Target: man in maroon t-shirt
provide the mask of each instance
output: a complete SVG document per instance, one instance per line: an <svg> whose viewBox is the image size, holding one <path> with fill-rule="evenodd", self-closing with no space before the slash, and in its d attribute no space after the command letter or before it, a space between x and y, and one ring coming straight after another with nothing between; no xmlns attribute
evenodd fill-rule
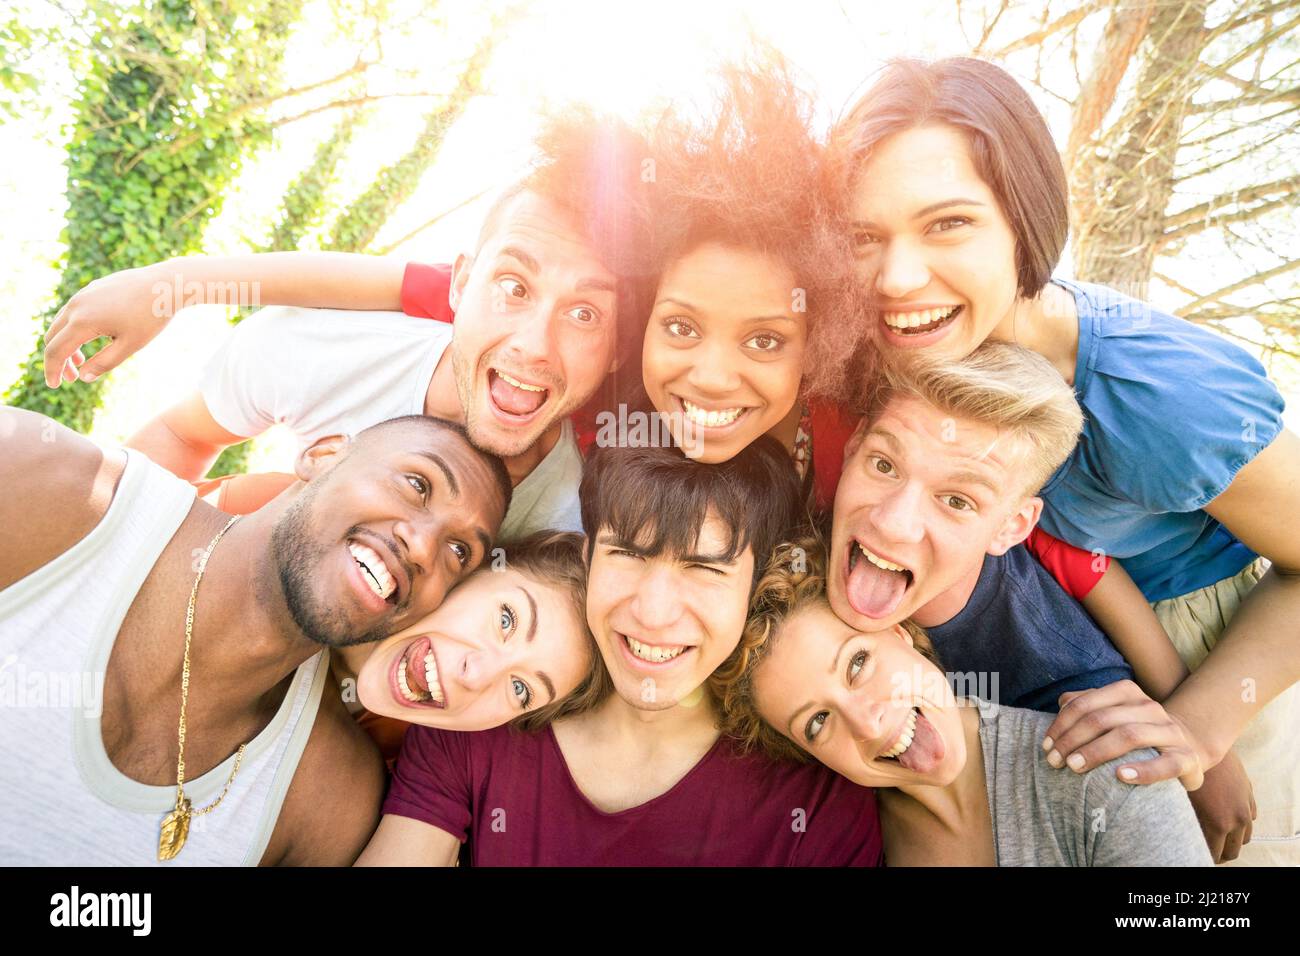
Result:
<svg viewBox="0 0 1300 956"><path fill-rule="evenodd" d="M508 727L473 734L414 727L407 733L380 827L359 862L374 865L451 865L467 839L473 864L487 865L879 865L881 846L874 794L816 765L780 765L756 754L742 755L719 732L709 676L734 664L752 589L761 568L755 557L768 555L797 517L798 481L788 454L772 439L762 439L728 462L710 466L689 460L677 449L611 448L594 452L582 481L581 500L589 563L587 618L605 664L604 685L578 697L573 711L537 734Z"/></svg>

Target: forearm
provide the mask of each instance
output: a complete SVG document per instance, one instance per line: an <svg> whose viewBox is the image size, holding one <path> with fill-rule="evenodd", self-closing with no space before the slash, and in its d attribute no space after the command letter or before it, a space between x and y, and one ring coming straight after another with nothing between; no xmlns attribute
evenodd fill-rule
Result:
<svg viewBox="0 0 1300 956"><path fill-rule="evenodd" d="M1141 592L1117 563L1113 561L1104 576L1083 600L1084 607L1133 669L1138 685L1153 699L1160 701L1167 699L1187 676L1188 671L1153 611Z"/></svg>
<svg viewBox="0 0 1300 956"><path fill-rule="evenodd" d="M143 453L151 460L186 481L198 481L206 475L223 448L218 446L202 445L182 438L169 426L163 417L159 416L145 425L124 443L126 447Z"/></svg>
<svg viewBox="0 0 1300 956"><path fill-rule="evenodd" d="M1205 662L1182 683L1165 705L1188 726L1204 749L1208 768L1220 761L1255 714L1286 688L1300 680L1300 584L1300 575L1273 567L1247 595Z"/></svg>
<svg viewBox="0 0 1300 956"><path fill-rule="evenodd" d="M150 267L156 295L167 296L174 309L193 304L219 304L252 307L272 305L363 310L400 310L400 295L405 263L398 259L357 254L325 252L275 252L224 257L198 256L171 259Z"/></svg>

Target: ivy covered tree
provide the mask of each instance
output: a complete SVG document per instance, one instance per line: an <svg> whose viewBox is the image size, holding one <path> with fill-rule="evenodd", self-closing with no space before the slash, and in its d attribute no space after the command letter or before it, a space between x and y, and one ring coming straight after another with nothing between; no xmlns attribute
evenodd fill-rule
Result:
<svg viewBox="0 0 1300 956"><path fill-rule="evenodd" d="M280 65L291 25L299 17L301 0L88 0L82 20L93 40L74 49L79 83L72 134L67 146L67 217L63 235L65 250L56 298L59 305L92 280L109 273L199 251L204 225L221 207L224 192L250 153L269 139L270 128L263 115L267 89L278 86ZM5 402L44 413L79 431L88 431L101 400L103 381L50 391L45 385L41 343L39 339L18 380L5 395ZM88 346L89 355L104 343Z"/></svg>

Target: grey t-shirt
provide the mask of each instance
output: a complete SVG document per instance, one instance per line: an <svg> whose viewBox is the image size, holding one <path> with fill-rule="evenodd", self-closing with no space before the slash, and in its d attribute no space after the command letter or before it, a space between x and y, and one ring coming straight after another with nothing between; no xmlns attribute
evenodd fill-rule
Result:
<svg viewBox="0 0 1300 956"><path fill-rule="evenodd" d="M1040 743L1055 716L1051 714L1009 707L981 707L980 734L998 866L1211 866L1211 856L1186 792L1177 779L1141 786L1127 785L1116 777L1116 768L1126 762L1153 758L1156 752L1147 748L1079 774L1067 768L1055 769L1048 764Z"/></svg>
<svg viewBox="0 0 1300 956"><path fill-rule="evenodd" d="M562 432L554 447L513 490L510 506L498 536L503 541L516 539L538 530L582 531L578 493L583 471L583 460L579 451L571 422L567 419L563 421Z"/></svg>

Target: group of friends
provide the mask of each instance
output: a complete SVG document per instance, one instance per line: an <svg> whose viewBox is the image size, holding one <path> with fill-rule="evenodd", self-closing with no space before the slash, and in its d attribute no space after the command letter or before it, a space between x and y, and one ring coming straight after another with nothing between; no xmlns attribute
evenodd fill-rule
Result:
<svg viewBox="0 0 1300 956"><path fill-rule="evenodd" d="M1258 361L1225 339L1111 288L1052 277L1068 235L1066 177L1046 124L1023 89L1001 68L973 58L892 62L826 137L815 132L813 103L776 57L730 67L710 113L665 112L641 129L571 110L544 125L534 167L493 202L474 245L448 267L318 252L175 260L98 279L71 299L45 334L48 385L94 380L148 343L169 320L156 291L179 276L213 300L252 286L267 305L237 326L194 384L119 449L104 448L34 412L0 409L0 660L21 663L28 682L89 674L96 704L8 703L0 731L11 772L0 790L0 857L8 863L82 865L1179 865L1300 863L1300 487L1300 446L1282 424L1283 399ZM219 453L280 424L299 442L294 472L204 480ZM113 342L87 359L80 347L103 334Z"/></svg>

